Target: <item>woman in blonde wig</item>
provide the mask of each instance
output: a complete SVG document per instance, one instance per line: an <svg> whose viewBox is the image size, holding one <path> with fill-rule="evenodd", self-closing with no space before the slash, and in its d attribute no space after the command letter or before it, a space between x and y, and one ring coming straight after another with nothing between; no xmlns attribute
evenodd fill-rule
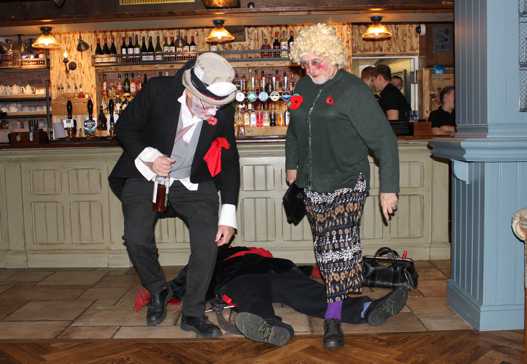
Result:
<svg viewBox="0 0 527 364"><path fill-rule="evenodd" d="M346 63L345 49L334 28L325 24L317 24L303 29L296 38L291 50L291 60L301 65L306 74L297 84L294 102L290 103L291 122L287 131L286 148L287 181L304 188L307 215L313 235L315 256L326 288L327 307L324 324L324 344L327 349L343 346L344 340L340 326L342 302L352 294L360 293L362 282L362 250L359 233L360 221L369 187L369 173L368 150L372 151L379 163L380 185L379 203L386 222L396 212L399 188L399 168L397 140L379 105L366 85L358 78L342 69ZM407 300L407 291L401 287L377 302L364 305L363 314L370 324L378 325L401 310Z"/></svg>

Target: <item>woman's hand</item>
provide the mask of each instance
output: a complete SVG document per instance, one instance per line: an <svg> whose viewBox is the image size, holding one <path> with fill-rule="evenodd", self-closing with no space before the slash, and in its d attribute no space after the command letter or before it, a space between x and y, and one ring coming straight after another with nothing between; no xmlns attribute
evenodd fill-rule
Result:
<svg viewBox="0 0 527 364"><path fill-rule="evenodd" d="M398 198L396 193L380 193L380 204L385 221L388 222L395 213L396 209L397 211L397 206Z"/></svg>
<svg viewBox="0 0 527 364"><path fill-rule="evenodd" d="M297 170L287 170L287 174L286 179L288 185L289 185L295 182L297 178Z"/></svg>

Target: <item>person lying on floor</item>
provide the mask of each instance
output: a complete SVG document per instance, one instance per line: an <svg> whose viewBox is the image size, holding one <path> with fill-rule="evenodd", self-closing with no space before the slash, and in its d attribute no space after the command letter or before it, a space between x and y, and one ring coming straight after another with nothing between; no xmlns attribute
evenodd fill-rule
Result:
<svg viewBox="0 0 527 364"><path fill-rule="evenodd" d="M218 297L227 304L235 306L234 325L244 337L252 340L278 346L286 345L294 334L294 329L275 314L272 303L280 303L289 306L299 312L311 316L323 318L327 308L324 285L310 278L291 261L286 259L276 258L266 249L240 246L221 246L218 251L217 261L214 273L207 295L208 302ZM406 303L408 295L407 288L400 287L392 291L382 298L374 300L366 296L350 297L343 301L341 322L354 324L382 325L388 318L399 313ZM180 301L185 294L185 282L187 278L187 267L183 267L175 279L169 282L175 299ZM147 296L142 302L148 302Z"/></svg>

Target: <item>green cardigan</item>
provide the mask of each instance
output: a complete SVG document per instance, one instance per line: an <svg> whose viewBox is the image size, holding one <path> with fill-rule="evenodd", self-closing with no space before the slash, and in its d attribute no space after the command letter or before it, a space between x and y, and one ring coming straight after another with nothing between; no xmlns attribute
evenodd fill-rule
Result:
<svg viewBox="0 0 527 364"><path fill-rule="evenodd" d="M303 77L298 83L294 93L301 96L303 100L299 108L295 110L290 109L291 119L287 132L286 143L286 170L297 170L297 185L318 192L332 192L340 188L354 187L359 175L363 174L368 182L370 169L368 159L369 149L377 160L380 170L380 192L399 192L399 164L397 139L388 121L369 88L358 77L340 69L332 79L321 85L314 84L309 76Z"/></svg>

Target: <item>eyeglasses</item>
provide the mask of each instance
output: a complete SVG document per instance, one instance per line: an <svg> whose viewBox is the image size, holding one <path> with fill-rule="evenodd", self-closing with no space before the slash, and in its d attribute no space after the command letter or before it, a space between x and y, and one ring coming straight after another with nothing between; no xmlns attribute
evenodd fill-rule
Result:
<svg viewBox="0 0 527 364"><path fill-rule="evenodd" d="M300 65L305 71L309 66L316 68L320 68L323 62L325 62L321 59L319 59L315 58L317 59L307 60L309 61L303 60L301 60Z"/></svg>

